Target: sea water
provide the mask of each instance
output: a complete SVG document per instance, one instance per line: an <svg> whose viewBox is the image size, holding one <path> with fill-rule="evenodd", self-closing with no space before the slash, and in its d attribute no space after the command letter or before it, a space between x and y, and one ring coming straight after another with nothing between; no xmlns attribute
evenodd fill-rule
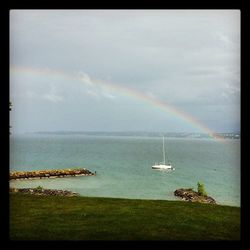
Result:
<svg viewBox="0 0 250 250"><path fill-rule="evenodd" d="M216 199L218 204L240 206L240 140L227 139L220 141L209 139L165 138L165 145L167 158L176 170L168 171L153 170L151 167L157 162L161 162L163 158L162 151L162 138L158 137L97 136L79 135L34 135L10 136L10 171L27 171L51 169L86 168L97 174L93 176L88 176L33 180L10 180L10 186L19 188L24 187L34 187L41 186L45 188L64 189L73 191L85 196L147 199L178 200L179 198L174 196L174 191L179 188L192 188L197 189L197 182L203 182L208 195Z"/></svg>

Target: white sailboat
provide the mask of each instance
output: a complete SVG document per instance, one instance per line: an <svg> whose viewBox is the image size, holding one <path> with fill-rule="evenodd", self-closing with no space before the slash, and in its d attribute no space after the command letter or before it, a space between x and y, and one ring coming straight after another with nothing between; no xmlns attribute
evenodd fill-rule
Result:
<svg viewBox="0 0 250 250"><path fill-rule="evenodd" d="M167 170L174 170L174 169L170 163L166 163L166 155L165 150L164 135L163 138L163 163L153 165L152 168L152 169Z"/></svg>

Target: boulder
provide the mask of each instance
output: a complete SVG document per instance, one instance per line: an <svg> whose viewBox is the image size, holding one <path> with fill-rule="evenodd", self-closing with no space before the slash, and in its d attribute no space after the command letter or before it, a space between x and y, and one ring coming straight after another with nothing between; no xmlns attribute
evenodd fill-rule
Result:
<svg viewBox="0 0 250 250"><path fill-rule="evenodd" d="M174 195L183 198L181 199L187 201L196 202L205 203L216 204L216 200L209 196L203 196L198 194L198 192L196 192L191 189L184 189L182 188L180 189L175 190Z"/></svg>

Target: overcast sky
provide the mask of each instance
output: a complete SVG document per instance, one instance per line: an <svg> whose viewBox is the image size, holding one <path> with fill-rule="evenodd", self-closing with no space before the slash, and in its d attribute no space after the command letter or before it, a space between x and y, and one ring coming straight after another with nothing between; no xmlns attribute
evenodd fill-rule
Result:
<svg viewBox="0 0 250 250"><path fill-rule="evenodd" d="M212 130L219 132L235 131L240 129L240 10L198 10L194 11L168 10L11 10L10 15L10 64L11 69L10 82L10 99L14 105L11 114L11 124L13 133L62 130L85 131L134 131L203 132L180 117L147 102L123 93L123 87L134 90L142 95L151 97L188 114ZM99 81L117 86L117 89L104 88L92 83Z"/></svg>

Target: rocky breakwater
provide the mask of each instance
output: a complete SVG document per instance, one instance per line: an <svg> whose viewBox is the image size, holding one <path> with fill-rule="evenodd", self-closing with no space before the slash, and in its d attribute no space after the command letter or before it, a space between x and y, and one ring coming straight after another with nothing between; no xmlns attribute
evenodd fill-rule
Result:
<svg viewBox="0 0 250 250"><path fill-rule="evenodd" d="M45 189L41 188L43 187L38 187L36 188L19 188L21 189L14 188L10 188L10 193L15 193L30 194L34 195L51 196L77 196L80 194L66 190L47 189Z"/></svg>
<svg viewBox="0 0 250 250"><path fill-rule="evenodd" d="M192 189L184 189L183 188L175 190L174 195L182 198L182 200L193 202L198 202L205 203L216 204L216 202L212 197L208 196L201 195L197 192L196 192Z"/></svg>
<svg viewBox="0 0 250 250"><path fill-rule="evenodd" d="M32 179L51 178L67 177L78 176L84 176L95 175L95 173L93 173L87 169L83 168L79 168L77 169L69 169L49 170L32 171L26 172L10 172L10 180Z"/></svg>

